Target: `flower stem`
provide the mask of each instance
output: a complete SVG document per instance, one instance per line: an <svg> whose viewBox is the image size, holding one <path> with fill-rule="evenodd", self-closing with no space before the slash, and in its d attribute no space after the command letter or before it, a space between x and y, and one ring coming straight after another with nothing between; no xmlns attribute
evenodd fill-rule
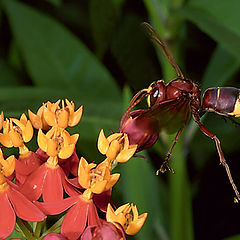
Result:
<svg viewBox="0 0 240 240"><path fill-rule="evenodd" d="M38 238L40 237L43 227L46 221L47 220L43 220L43 221L37 223L36 226L34 233L34 236Z"/></svg>
<svg viewBox="0 0 240 240"><path fill-rule="evenodd" d="M43 233L41 239L48 234L52 232L58 233L60 232L60 228L64 218L64 216L62 217L53 225L45 232Z"/></svg>
<svg viewBox="0 0 240 240"><path fill-rule="evenodd" d="M17 218L16 223L17 226L20 231L25 238L29 240L37 240L37 238L35 238L32 234L31 229L29 227L30 225L21 219L19 218ZM29 225L26 225L27 224Z"/></svg>

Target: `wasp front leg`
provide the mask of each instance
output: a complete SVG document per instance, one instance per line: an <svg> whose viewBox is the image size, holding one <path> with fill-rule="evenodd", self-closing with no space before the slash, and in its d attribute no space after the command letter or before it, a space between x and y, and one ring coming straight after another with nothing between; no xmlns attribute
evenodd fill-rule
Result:
<svg viewBox="0 0 240 240"><path fill-rule="evenodd" d="M160 169L157 170L156 174L157 176L160 172L163 173L168 170L173 173L175 173L173 169L169 167L169 163L170 157L172 153L173 149L177 142L181 134L184 127L184 126L180 128L177 133L174 139L174 141L167 154L164 161L161 166Z"/></svg>

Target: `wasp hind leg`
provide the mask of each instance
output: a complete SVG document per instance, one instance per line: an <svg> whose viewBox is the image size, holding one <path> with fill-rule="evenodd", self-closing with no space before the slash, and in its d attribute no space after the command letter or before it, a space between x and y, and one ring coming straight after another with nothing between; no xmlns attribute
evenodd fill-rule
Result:
<svg viewBox="0 0 240 240"><path fill-rule="evenodd" d="M195 117L194 119L195 121L198 125L201 131L207 136L215 141L216 146L220 160L220 164L225 168L228 178L231 184L236 196L237 200L240 201L240 195L238 190L234 182L231 174L230 169L227 163L223 153L220 145L220 141L217 137L216 135L211 132ZM236 199L234 200L235 202L236 200Z"/></svg>

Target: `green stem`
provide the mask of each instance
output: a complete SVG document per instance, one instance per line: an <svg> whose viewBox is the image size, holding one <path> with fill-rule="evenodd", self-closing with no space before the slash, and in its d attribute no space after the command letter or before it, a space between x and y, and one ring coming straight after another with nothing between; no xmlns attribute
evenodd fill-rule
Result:
<svg viewBox="0 0 240 240"><path fill-rule="evenodd" d="M37 223L36 226L34 233L34 234L38 239L40 237L43 227L46 221L46 219L42 221Z"/></svg>
<svg viewBox="0 0 240 240"><path fill-rule="evenodd" d="M43 233L41 239L48 234L52 232L60 233L58 232L60 232L60 228L64 218L64 216L62 217L53 225L45 232Z"/></svg>
<svg viewBox="0 0 240 240"><path fill-rule="evenodd" d="M29 223L26 222L26 224L22 219L18 218L17 218L16 222L17 226L21 232L24 237L29 240L35 240L38 238L35 238L32 234L31 230L29 228L30 225L25 225Z"/></svg>

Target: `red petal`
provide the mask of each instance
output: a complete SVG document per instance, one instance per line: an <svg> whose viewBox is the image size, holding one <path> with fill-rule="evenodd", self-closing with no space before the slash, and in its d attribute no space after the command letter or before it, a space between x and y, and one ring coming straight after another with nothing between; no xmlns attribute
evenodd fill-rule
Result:
<svg viewBox="0 0 240 240"><path fill-rule="evenodd" d="M64 173L60 166L59 166L55 168L48 168L48 171L44 182L42 195L43 197L43 201L46 202L50 202L59 201L63 199L63 186L62 181L64 181L65 174Z"/></svg>
<svg viewBox="0 0 240 240"><path fill-rule="evenodd" d="M13 207L17 216L22 219L27 221L36 222L43 221L46 217L39 208L38 208L24 196L24 195L13 188L10 187L8 193L9 200L10 200Z"/></svg>
<svg viewBox="0 0 240 240"><path fill-rule="evenodd" d="M76 205L71 208L66 214L61 227L61 234L72 240L75 240L79 238L85 228L87 219L89 203L84 201L79 201Z"/></svg>
<svg viewBox="0 0 240 240"><path fill-rule="evenodd" d="M106 212L107 210L108 203L112 202L111 201L112 189L108 189L110 190L104 192L100 194L94 194L93 199L96 205L101 211Z"/></svg>
<svg viewBox="0 0 240 240"><path fill-rule="evenodd" d="M77 189L72 186L74 185L71 185L66 177L65 178L63 181L63 184L65 192L70 196L76 196L80 194L81 194L81 192L77 190Z"/></svg>
<svg viewBox="0 0 240 240"><path fill-rule="evenodd" d="M28 177L22 186L20 190L30 201L34 201L38 199L41 195L42 194L43 186L46 176L48 172L48 169L45 164L42 164L39 168L29 175Z"/></svg>
<svg viewBox="0 0 240 240"><path fill-rule="evenodd" d="M97 210L93 202L92 201L90 205L89 203L88 216L88 225L90 226L99 225L101 224L100 221L97 211Z"/></svg>
<svg viewBox="0 0 240 240"><path fill-rule="evenodd" d="M14 211L8 199L7 194L8 189L7 191L0 193L0 239L5 239L13 232L15 224L16 218L15 212Z"/></svg>
<svg viewBox="0 0 240 240"><path fill-rule="evenodd" d="M63 201L53 202L34 202L34 204L40 208L46 215L54 215L59 214L65 211L69 208L75 204L79 201L79 197L77 196L78 197L74 196L76 197L71 197L61 200Z"/></svg>

